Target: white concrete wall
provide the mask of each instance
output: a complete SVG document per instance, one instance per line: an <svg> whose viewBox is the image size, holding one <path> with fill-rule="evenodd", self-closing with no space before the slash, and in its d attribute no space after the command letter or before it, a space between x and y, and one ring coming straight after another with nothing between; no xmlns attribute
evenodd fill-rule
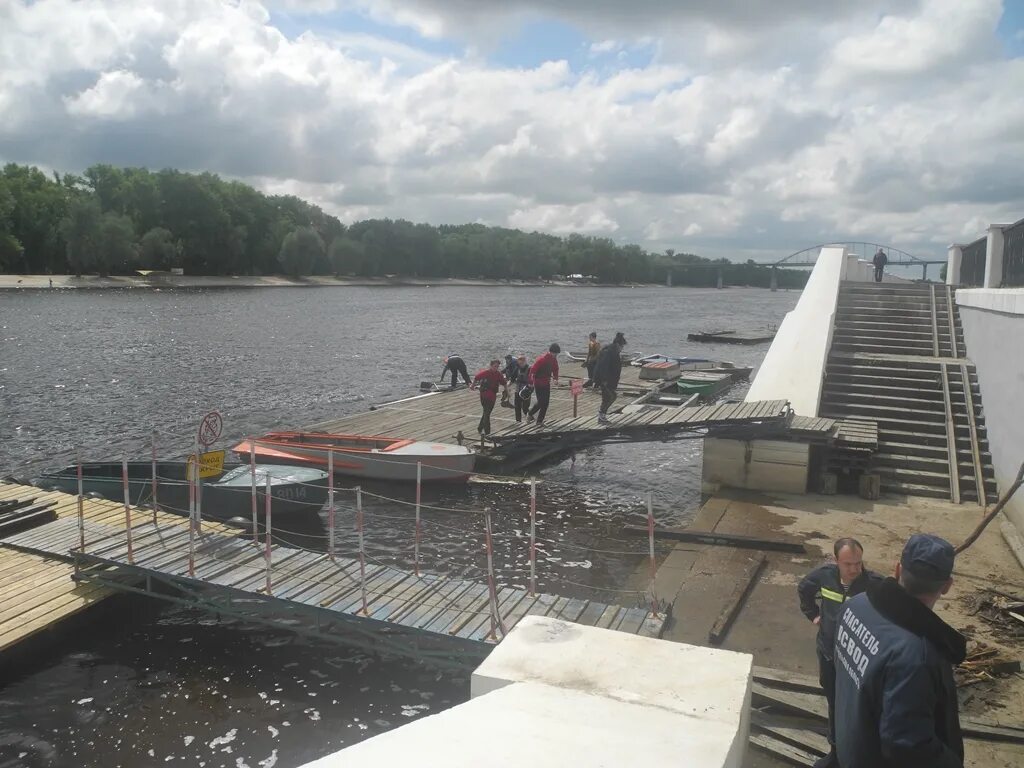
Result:
<svg viewBox="0 0 1024 768"><path fill-rule="evenodd" d="M1010 289L979 289L959 289L955 294L963 326L968 357L976 366L984 409L985 423L997 481L1001 493L1010 486L1024 458L1024 412L1020 400L1024 387L1024 288ZM1018 493L1004 509L1008 518L1024 532L1024 498Z"/></svg>
<svg viewBox="0 0 1024 768"><path fill-rule="evenodd" d="M795 442L763 440L744 441L709 437L703 440L702 481L702 493L711 494L716 493L723 487L798 494L806 492L808 482L810 445Z"/></svg>
<svg viewBox="0 0 1024 768"><path fill-rule="evenodd" d="M746 396L746 401L788 399L795 412L805 416L817 416L823 383L825 364L831 343L839 285L848 272L856 279L861 279L856 257L848 257L843 246L831 246L822 249L797 305L783 320Z"/></svg>
<svg viewBox="0 0 1024 768"><path fill-rule="evenodd" d="M750 655L669 642L539 617L525 617L473 674L471 701L378 736L308 764L307 768L380 768L384 766L415 766L421 768L563 768L567 766L643 766L647 768L741 768L749 732L752 659Z"/></svg>

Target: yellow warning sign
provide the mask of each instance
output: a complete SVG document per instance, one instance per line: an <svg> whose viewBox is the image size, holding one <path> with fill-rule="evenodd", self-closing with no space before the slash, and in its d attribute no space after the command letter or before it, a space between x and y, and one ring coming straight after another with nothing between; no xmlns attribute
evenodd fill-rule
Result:
<svg viewBox="0 0 1024 768"><path fill-rule="evenodd" d="M205 478L219 475L224 472L225 450L220 450L204 453L199 455L199 478ZM193 453L188 460L191 466L195 461L195 456Z"/></svg>

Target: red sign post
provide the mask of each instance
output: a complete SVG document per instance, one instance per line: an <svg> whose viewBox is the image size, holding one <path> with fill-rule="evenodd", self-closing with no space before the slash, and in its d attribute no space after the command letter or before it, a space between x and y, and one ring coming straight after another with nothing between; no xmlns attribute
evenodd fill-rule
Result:
<svg viewBox="0 0 1024 768"><path fill-rule="evenodd" d="M578 413L578 398L583 389L583 382L579 379L572 379L570 383L570 390L573 397L573 418L577 417Z"/></svg>

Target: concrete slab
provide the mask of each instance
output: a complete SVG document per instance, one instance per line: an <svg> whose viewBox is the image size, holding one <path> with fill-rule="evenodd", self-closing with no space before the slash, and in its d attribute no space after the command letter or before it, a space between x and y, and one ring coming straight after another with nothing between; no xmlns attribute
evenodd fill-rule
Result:
<svg viewBox="0 0 1024 768"><path fill-rule="evenodd" d="M419 720L308 764L307 768L380 768L384 766L414 765L418 768L523 768L564 768L568 765L596 768L642 765L646 768L721 768L742 766L742 753L735 753L734 728L726 723L683 715L657 706L624 702L577 690L538 683L518 683L495 690L439 714Z"/></svg>

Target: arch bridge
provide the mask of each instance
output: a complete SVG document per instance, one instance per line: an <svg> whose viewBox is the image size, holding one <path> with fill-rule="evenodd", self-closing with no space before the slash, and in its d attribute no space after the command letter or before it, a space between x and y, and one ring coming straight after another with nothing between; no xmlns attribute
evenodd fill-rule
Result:
<svg viewBox="0 0 1024 768"><path fill-rule="evenodd" d="M874 253L879 249L886 253L888 260L887 266L922 267L922 280L927 280L928 266L946 264L946 259L928 259L917 256L890 245L863 241L846 241L819 244L807 247L791 254L772 264L772 268L804 268L813 267L822 248L833 246L842 246L865 260L870 260Z"/></svg>

